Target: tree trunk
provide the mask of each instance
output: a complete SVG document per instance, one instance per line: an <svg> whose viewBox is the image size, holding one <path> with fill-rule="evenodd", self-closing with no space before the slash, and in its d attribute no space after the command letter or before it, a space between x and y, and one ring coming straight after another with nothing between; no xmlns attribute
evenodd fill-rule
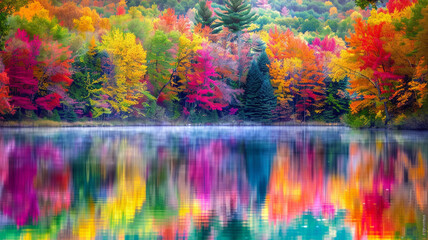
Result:
<svg viewBox="0 0 428 240"><path fill-rule="evenodd" d="M157 99L158 99L164 88L169 84L170 84L176 72L176 69L174 69L170 76L169 81L163 85L163 86L159 91Z"/></svg>
<svg viewBox="0 0 428 240"><path fill-rule="evenodd" d="M385 114L386 117L385 122L385 126L387 126L390 119L389 112L388 114L387 104L385 100L384 104Z"/></svg>
<svg viewBox="0 0 428 240"><path fill-rule="evenodd" d="M242 72L241 59L241 38L240 40L241 35L241 31L238 31L237 33L237 37L238 53L238 88L240 88L240 86L242 74L243 70Z"/></svg>
<svg viewBox="0 0 428 240"><path fill-rule="evenodd" d="M390 119L387 107L387 105L386 101L383 102L384 104L384 108L386 120L385 118L385 126L389 124L388 123ZM377 83L376 86L378 92L379 98L382 101L384 100L381 95L381 89L380 91L379 83Z"/></svg>

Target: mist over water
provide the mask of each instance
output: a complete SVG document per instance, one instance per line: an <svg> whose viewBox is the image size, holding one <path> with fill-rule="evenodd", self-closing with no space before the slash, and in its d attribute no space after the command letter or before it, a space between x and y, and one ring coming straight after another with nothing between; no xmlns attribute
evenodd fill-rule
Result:
<svg viewBox="0 0 428 240"><path fill-rule="evenodd" d="M342 127L114 127L110 128L77 128L1 129L0 136L0 236L6 239L266 239L389 239L393 238L424 239L427 233L426 223L428 192L427 162L428 158L428 132L369 130L353 130Z"/></svg>

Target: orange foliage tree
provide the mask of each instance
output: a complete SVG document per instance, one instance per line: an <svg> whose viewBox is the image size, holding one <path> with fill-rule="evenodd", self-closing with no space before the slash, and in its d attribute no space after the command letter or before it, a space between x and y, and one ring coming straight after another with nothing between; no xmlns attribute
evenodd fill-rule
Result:
<svg viewBox="0 0 428 240"><path fill-rule="evenodd" d="M33 17L38 16L38 17L50 19L49 12L47 9L45 9L39 1L36 1L29 3L27 6L20 8L21 9L17 12L15 14L26 20L31 21Z"/></svg>
<svg viewBox="0 0 428 240"><path fill-rule="evenodd" d="M354 67L336 63L340 67L344 68L348 71L357 76L350 79L351 87L350 94L358 94L360 97L354 100L351 104L351 109L352 113L356 113L362 109L373 106L378 116L384 116L386 125L390 119L388 108L389 98L394 94L400 76L393 74L393 62L391 58L391 54L384 50L385 39L384 38L386 33L382 30L384 23L374 24L369 24L358 18L355 25L355 32L347 39L350 47L344 52L340 56L355 65Z"/></svg>
<svg viewBox="0 0 428 240"><path fill-rule="evenodd" d="M422 61L416 56L408 53L414 49L415 42L405 37L405 30L397 30L392 23L392 19L400 13L391 14L382 10L372 10L372 16L367 20L357 19L354 26L355 30L347 40L349 48L341 52L340 57L332 61L331 66L333 79L339 79L347 75L350 83L350 94L355 96L351 104L351 113L356 114L362 111L368 111L369 115L383 120L387 125L394 115L398 115L408 111L413 111L421 106L421 102L426 84L420 81L420 71ZM368 119L361 119L367 122Z"/></svg>
<svg viewBox="0 0 428 240"><path fill-rule="evenodd" d="M188 36L192 35L191 28L191 21L186 17L182 15L178 16L176 14L174 9L169 8L164 11L164 12L160 14L158 21L154 21L154 29L157 30L161 30L165 32L166 33L168 33L172 31L177 31Z"/></svg>
<svg viewBox="0 0 428 240"><path fill-rule="evenodd" d="M305 121L307 117L314 113L320 113L322 108L322 100L324 97L324 79L322 71L322 66L317 62L314 50L309 47L306 42L296 37L290 30L281 32L276 29L269 32L269 38L266 51L271 61L269 69L272 84L274 88L274 92L278 100L277 112L279 120L288 120L291 118L297 118Z"/></svg>

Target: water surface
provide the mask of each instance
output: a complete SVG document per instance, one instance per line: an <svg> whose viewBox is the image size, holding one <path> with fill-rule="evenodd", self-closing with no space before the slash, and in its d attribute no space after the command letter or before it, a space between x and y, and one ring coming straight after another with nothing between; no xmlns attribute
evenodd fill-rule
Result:
<svg viewBox="0 0 428 240"><path fill-rule="evenodd" d="M280 239L426 239L427 223L428 179L426 175L428 154L428 132L351 130L343 127L127 127L123 128L72 128L0 129L0 237L8 239Z"/></svg>

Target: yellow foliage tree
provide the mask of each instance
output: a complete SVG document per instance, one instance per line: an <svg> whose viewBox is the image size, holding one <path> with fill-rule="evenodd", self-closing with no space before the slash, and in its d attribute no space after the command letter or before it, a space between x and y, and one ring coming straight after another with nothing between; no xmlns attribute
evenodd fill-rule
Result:
<svg viewBox="0 0 428 240"><path fill-rule="evenodd" d="M128 12L129 12L129 13L133 19L135 18L139 18L143 17L143 16L140 10L138 9L140 8L135 7L131 7Z"/></svg>
<svg viewBox="0 0 428 240"><path fill-rule="evenodd" d="M147 69L146 62L146 53L141 44L137 43L135 35L131 33L124 33L117 29L102 37L102 42L99 49L107 51L111 57L115 67L115 77L114 81L109 81L106 88L107 94L110 98L108 102L117 113L129 113L136 109L130 108L134 105L138 104L140 99L147 94L146 89L146 85L142 81Z"/></svg>
<svg viewBox="0 0 428 240"><path fill-rule="evenodd" d="M126 3L125 0L121 0L118 4L118 7L126 7Z"/></svg>
<svg viewBox="0 0 428 240"><path fill-rule="evenodd" d="M371 25L375 25L379 24L390 23L392 22L392 15L388 13L382 11L378 11L374 9L373 9L370 16L367 20L367 23Z"/></svg>
<svg viewBox="0 0 428 240"><path fill-rule="evenodd" d="M109 19L105 18L101 18L95 9L91 9L88 7L84 7L82 10L82 16L77 23L80 23L80 21L84 20L84 23L88 23L90 17L92 24L94 31L97 30L102 29L109 30L111 26L110 23Z"/></svg>
<svg viewBox="0 0 428 240"><path fill-rule="evenodd" d="M87 16L91 18L94 24L94 25L98 25L100 20L101 19L99 15L96 11L95 9L91 9L88 7L86 7L82 9L82 12L84 16Z"/></svg>
<svg viewBox="0 0 428 240"><path fill-rule="evenodd" d="M75 19L74 21L75 27L78 31L83 33L86 32L93 32L95 31L95 27L94 29L92 18L88 16L83 16L78 19Z"/></svg>

